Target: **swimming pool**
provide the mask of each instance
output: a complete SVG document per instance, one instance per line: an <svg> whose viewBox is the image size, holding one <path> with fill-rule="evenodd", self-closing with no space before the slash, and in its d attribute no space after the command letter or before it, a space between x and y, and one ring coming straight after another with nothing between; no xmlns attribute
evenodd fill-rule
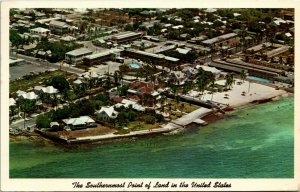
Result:
<svg viewBox="0 0 300 192"><path fill-rule="evenodd" d="M253 76L248 76L247 79L256 81L264 83L271 83L271 81L267 79L262 78Z"/></svg>
<svg viewBox="0 0 300 192"><path fill-rule="evenodd" d="M134 69L139 69L141 67L140 64L134 63L129 64L130 67Z"/></svg>

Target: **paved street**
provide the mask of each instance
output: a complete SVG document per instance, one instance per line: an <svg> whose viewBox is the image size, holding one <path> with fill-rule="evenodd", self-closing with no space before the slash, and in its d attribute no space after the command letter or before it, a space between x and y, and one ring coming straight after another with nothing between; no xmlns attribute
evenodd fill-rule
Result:
<svg viewBox="0 0 300 192"><path fill-rule="evenodd" d="M18 66L13 66L9 67L10 79L10 80L14 80L22 77L31 73L32 72L36 73L41 72L42 72L46 71L50 69L54 69L55 68L46 67L48 66L38 64L34 64L27 62L26 63L17 65Z"/></svg>
<svg viewBox="0 0 300 192"><path fill-rule="evenodd" d="M61 69L62 71L66 71L71 73L80 74L84 72L84 70L73 67L67 64L53 63L49 63L51 62L41 60L34 57L27 56L18 54L17 55L13 54L12 55L12 56L26 60L28 62L33 63L31 64L36 64L38 66L42 66L40 65L46 66L50 68L57 69Z"/></svg>

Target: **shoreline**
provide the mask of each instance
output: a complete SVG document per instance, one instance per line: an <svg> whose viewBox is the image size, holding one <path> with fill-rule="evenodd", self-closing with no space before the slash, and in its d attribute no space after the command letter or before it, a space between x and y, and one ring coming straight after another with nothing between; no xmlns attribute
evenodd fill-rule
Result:
<svg viewBox="0 0 300 192"><path fill-rule="evenodd" d="M171 135L180 133L185 131L189 127L177 125L171 122L167 123L160 128L149 131L137 131L122 135L116 135L112 134L95 136L76 139L71 141L67 139L57 138L50 138L46 136L42 133L35 132L28 134L10 135L10 140L23 140L27 138L32 141L42 142L53 145L57 145L68 148L73 146L73 147L85 145L106 144L123 141L130 141L130 140L134 141L137 139L143 139L155 136L164 135ZM252 101L252 102L237 106L224 108L225 114L217 112L212 112L205 114L201 117L198 117L208 123L213 123L217 121L222 119L231 113L236 111L240 109L244 109L249 107L271 102L279 100L283 98L290 97L294 97L294 94L290 93L285 93L277 95L271 98ZM199 125L196 127L203 127L203 125ZM170 128L170 123L172 125ZM190 112L192 113L196 111Z"/></svg>

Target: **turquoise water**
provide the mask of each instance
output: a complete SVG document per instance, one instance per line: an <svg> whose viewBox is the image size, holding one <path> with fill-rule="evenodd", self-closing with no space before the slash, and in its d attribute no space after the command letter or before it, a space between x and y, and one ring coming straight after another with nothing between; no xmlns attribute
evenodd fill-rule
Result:
<svg viewBox="0 0 300 192"><path fill-rule="evenodd" d="M247 79L248 79L261 82L264 83L270 83L271 81L267 79L262 78L253 76L248 76Z"/></svg>
<svg viewBox="0 0 300 192"><path fill-rule="evenodd" d="M15 178L292 178L294 174L294 142L293 115L294 107L293 96L282 100L238 110L221 120L199 129L190 129L183 134L168 136L159 136L152 138L101 145L86 146L78 148L68 149L33 141L10 142L10 177Z"/></svg>
<svg viewBox="0 0 300 192"><path fill-rule="evenodd" d="M135 69L139 69L140 67L140 65L135 63L131 63L133 64L129 64L131 68Z"/></svg>

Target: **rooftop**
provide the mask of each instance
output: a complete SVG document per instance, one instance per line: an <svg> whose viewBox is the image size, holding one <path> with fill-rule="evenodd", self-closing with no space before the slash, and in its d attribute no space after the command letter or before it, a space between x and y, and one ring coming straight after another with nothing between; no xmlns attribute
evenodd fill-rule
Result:
<svg viewBox="0 0 300 192"><path fill-rule="evenodd" d="M235 33L227 33L229 34L225 34L211 39L208 39L201 42L205 44L210 44L217 43L217 42L232 38L237 36L237 34Z"/></svg>
<svg viewBox="0 0 300 192"><path fill-rule="evenodd" d="M38 28L31 29L31 31L39 32L40 33L49 32L50 30L40 27L36 27Z"/></svg>
<svg viewBox="0 0 300 192"><path fill-rule="evenodd" d="M81 49L76 49L72 51L65 53L68 55L74 56L78 56L87 54L92 53L92 51L86 48L79 48Z"/></svg>

